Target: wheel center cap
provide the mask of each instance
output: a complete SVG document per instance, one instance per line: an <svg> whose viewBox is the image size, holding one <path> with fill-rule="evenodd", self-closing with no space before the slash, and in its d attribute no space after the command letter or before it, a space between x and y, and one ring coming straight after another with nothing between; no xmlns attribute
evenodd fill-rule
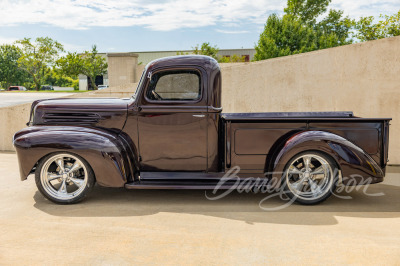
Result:
<svg viewBox="0 0 400 266"><path fill-rule="evenodd" d="M62 175L63 179L66 179L68 176L69 175L65 173Z"/></svg>
<svg viewBox="0 0 400 266"><path fill-rule="evenodd" d="M310 173L309 172L305 172L304 175L307 179L308 178L310 177Z"/></svg>

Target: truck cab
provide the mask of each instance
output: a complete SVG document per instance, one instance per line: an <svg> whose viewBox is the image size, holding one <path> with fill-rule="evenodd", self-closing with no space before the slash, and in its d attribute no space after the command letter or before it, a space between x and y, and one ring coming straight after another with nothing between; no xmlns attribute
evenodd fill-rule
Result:
<svg viewBox="0 0 400 266"><path fill-rule="evenodd" d="M137 123L139 139L138 139L141 163L141 170L146 171L178 171L201 172L215 172L220 171L221 167L218 163L218 139L220 114L222 110L221 105L221 73L217 62L210 57L190 56L184 56L157 60L149 64L144 71L133 100L127 112L138 118L126 122L133 124Z"/></svg>

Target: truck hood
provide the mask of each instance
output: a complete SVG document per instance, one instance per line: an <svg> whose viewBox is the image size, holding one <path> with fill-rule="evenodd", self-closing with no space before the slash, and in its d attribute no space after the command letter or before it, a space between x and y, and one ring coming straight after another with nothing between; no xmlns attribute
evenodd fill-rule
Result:
<svg viewBox="0 0 400 266"><path fill-rule="evenodd" d="M59 99L41 100L35 101L32 105L29 125L63 125L86 126L94 126L108 128L118 130L122 129L126 119L129 99L107 98L73 98L65 99L61 98Z"/></svg>

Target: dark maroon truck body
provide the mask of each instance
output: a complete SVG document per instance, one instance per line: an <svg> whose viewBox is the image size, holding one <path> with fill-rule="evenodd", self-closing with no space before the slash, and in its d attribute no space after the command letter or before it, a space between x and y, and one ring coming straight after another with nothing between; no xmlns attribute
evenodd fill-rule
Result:
<svg viewBox="0 0 400 266"><path fill-rule="evenodd" d="M56 99L33 102L29 127L15 134L14 141L18 156L22 181L35 170L38 162L47 154L59 151L72 152L84 158L92 167L97 181L100 185L112 187L143 188L207 188L213 186L230 169L235 166L240 166L240 177L253 177L270 178L283 171L285 165L294 155L305 150L320 151L330 155L337 163L343 177L354 176L357 183L362 183L365 178L372 178L370 183L382 182L384 176L388 153L388 134L390 118L357 118L350 112L273 113L222 113L221 98L221 76L220 69L216 61L208 57L200 56L179 56L155 60L146 66L136 92L131 99ZM199 97L189 100L159 100L150 98L147 92L152 85L152 78L163 73L182 70L197 74L200 80Z"/></svg>

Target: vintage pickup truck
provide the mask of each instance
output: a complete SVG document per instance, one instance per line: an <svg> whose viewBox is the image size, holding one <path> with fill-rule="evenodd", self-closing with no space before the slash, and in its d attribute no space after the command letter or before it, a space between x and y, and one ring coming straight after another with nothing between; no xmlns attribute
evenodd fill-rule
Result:
<svg viewBox="0 0 400 266"><path fill-rule="evenodd" d="M218 189L228 189L239 181L254 181L255 186L261 185L279 189L291 199L303 204L313 204L321 202L330 196L338 183L348 185L377 183L383 180L388 159L388 134L390 118L357 118L351 112L265 113L222 113L221 100L221 73L217 61L207 56L177 56L154 60L146 66L134 95L128 99L106 98L84 99L62 99L40 100L33 103L28 127L16 133L13 140L18 155L21 179L26 180L29 174L34 173L37 186L40 192L51 201L62 204L78 202L88 195L95 183L108 187L124 187L128 189L213 189L218 185ZM231 169L241 169L232 176L227 176ZM262 99L267 105L269 99Z"/></svg>

